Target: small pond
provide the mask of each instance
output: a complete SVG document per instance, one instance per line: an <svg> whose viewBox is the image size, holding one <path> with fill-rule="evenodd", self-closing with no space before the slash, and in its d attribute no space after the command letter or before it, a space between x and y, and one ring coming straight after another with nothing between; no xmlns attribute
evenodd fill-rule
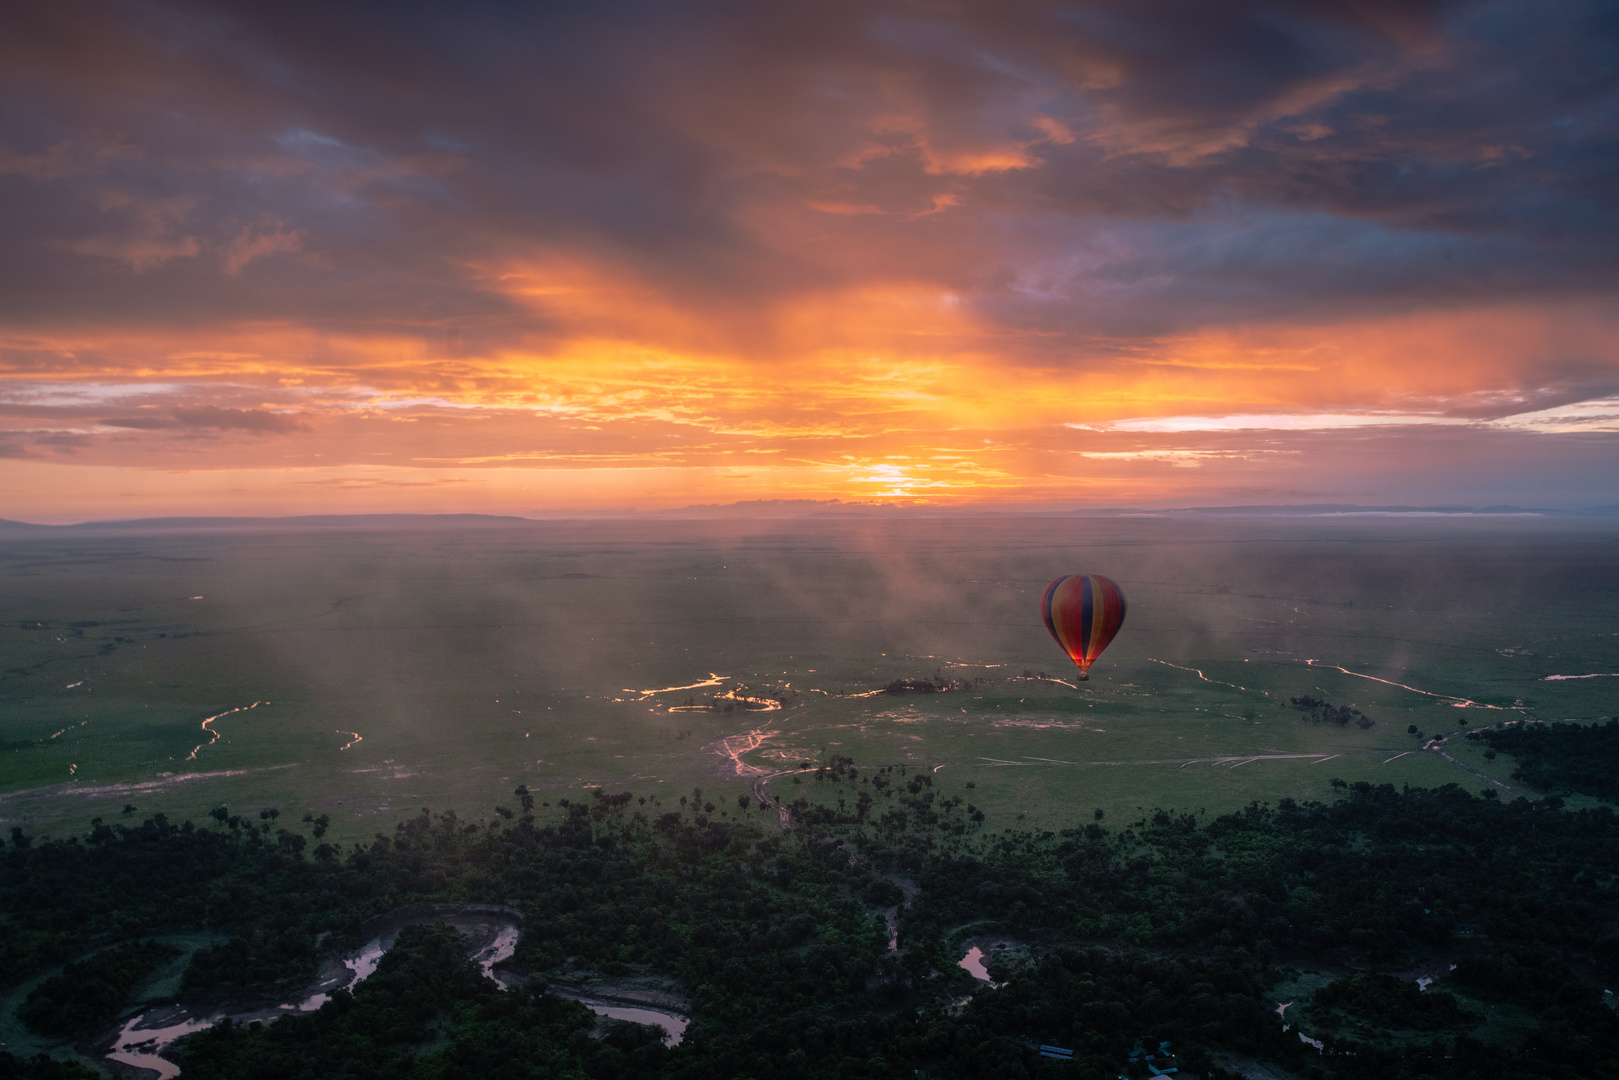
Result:
<svg viewBox="0 0 1619 1080"><path fill-rule="evenodd" d="M992 988L999 988L1002 984L994 981L987 969L986 963L988 956L976 945L969 949L965 956L958 962L958 966L968 971L974 978L987 984Z"/></svg>

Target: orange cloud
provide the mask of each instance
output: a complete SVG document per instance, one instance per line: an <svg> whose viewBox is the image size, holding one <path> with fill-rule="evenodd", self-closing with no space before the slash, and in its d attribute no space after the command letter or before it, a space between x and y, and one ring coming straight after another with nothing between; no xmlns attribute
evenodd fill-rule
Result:
<svg viewBox="0 0 1619 1080"><path fill-rule="evenodd" d="M608 8L429 11L386 32L317 4L292 25L247 6L221 24L167 0L113 9L67 1L32 7L0 45L0 84L16 107L0 135L0 488L8 513L93 514L126 498L145 508L610 508L789 497L947 502L1165 502L1219 498L1545 498L1619 503L1610 478L1619 389L1611 184L1605 186L1612 85L1577 74L1614 52L1608 25L1582 0L1554 25L1524 0L1487 5L1490 18L1385 5L1301 5L1282 21L1248 4L1183 5L1173 20L1116 0L1069 4L676 5L623 21Z"/></svg>
<svg viewBox="0 0 1619 1080"><path fill-rule="evenodd" d="M126 475L136 498L154 503L217 489L209 474L231 475L229 502L259 499L286 510L329 506L324 491L362 492L365 506L447 505L521 512L527 504L623 507L788 497L957 503L1059 501L1139 503L1194 498L1216 487L1303 490L1324 444L1311 432L1382 430L1441 423L1473 431L1499 417L1567 403L1548 390L1547 369L1560 364L1566 401L1614 392L1611 315L1593 306L1414 315L1374 323L1228 328L1152 342L1079 344L1068 364L1014 365L996 348L1005 336L935 290L894 285L846 294L811 294L754 315L745 335L601 271L508 268L495 280L553 321L545 338L480 355L448 356L444 338L319 334L308 328L256 325L191 337L9 341L6 393L10 471L75 464L89 475ZM721 350L726 341L759 342L760 354ZM38 484L15 496L52 503Z"/></svg>

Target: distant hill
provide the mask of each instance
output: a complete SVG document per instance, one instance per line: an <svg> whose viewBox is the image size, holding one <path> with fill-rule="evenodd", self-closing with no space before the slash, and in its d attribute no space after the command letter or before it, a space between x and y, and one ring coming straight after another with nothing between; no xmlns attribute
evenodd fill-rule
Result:
<svg viewBox="0 0 1619 1080"><path fill-rule="evenodd" d="M847 502L835 500L755 500L724 504L707 504L647 512L646 516L689 519L907 516L1018 515L1107 517L1161 516L1166 517L1276 517L1299 518L1343 516L1430 517L1534 516L1539 517L1619 517L1619 507L1567 510L1500 505L1483 507L1455 505L1367 505L1349 504L1249 505L1166 508L1134 507L1070 507L998 505L953 506Z"/></svg>
<svg viewBox="0 0 1619 1080"><path fill-rule="evenodd" d="M1572 516L1570 511L1502 505L1479 507L1452 505L1380 505L1334 504L1302 504L1298 505L1267 505L1199 507L1160 511L1167 514L1186 515L1313 517L1318 516L1550 516L1555 517Z"/></svg>
<svg viewBox="0 0 1619 1080"><path fill-rule="evenodd" d="M33 533L196 531L337 528L493 527L532 524L532 520L522 517L473 514L361 514L357 515L314 515L279 517L172 517L95 521L55 526L0 520L0 534Z"/></svg>
<svg viewBox="0 0 1619 1080"><path fill-rule="evenodd" d="M389 514L311 515L277 517L183 516L93 521L64 525L44 525L0 518L0 537L98 532L167 532L287 529L372 529L512 527L561 520L711 520L902 517L906 518L1015 516L1078 517L1246 518L1403 517L1413 518L1532 517L1559 519L1619 519L1619 506L1572 509L1535 508L1514 506L1304 504L1296 505L1247 505L1168 508L1136 507L1071 507L996 505L951 506L848 502L843 500L782 499L744 501L654 510L539 512L534 517L476 514Z"/></svg>

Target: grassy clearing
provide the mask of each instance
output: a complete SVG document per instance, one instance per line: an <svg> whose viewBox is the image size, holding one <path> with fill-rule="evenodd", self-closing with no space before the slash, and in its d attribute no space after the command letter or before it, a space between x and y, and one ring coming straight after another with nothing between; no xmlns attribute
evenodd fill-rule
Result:
<svg viewBox="0 0 1619 1080"><path fill-rule="evenodd" d="M1163 806L1213 815L1254 800L1328 799L1333 779L1414 785L1511 783L1512 761L1459 738L1425 753L1423 738L1524 717L1596 719L1613 711L1607 679L1546 681L1612 666L1619 573L1610 526L1391 524L1274 525L1039 519L921 523L593 524L450 532L303 532L6 540L0 554L0 819L36 831L82 830L91 817L118 818L125 806L197 819L220 802L246 814L277 805L283 824L328 812L335 840L356 840L424 806L487 814L522 782L548 803L596 784L672 800L696 786L727 807L752 784L751 769L779 770L838 753L862 764L926 768L987 811L989 828L1066 825L1101 808L1111 825ZM1082 570L1105 572L1125 585L1132 606L1123 634L1077 689L1023 673L1072 678L1036 615L1037 593L1052 576ZM1359 709L1377 722L1370 730L1310 722L1286 702L1302 694ZM862 696L892 679L974 680L950 693ZM755 712L742 699L772 694L784 706Z"/></svg>

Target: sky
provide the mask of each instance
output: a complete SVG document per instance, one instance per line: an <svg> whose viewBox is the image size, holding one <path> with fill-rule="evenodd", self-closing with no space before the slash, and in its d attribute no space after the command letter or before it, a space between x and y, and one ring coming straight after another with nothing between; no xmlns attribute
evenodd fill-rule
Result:
<svg viewBox="0 0 1619 1080"><path fill-rule="evenodd" d="M612 513L773 499L991 508L1275 504L1615 506L1619 500L1619 10L1608 1L1216 0L415 3L18 0L0 12L0 517L45 522L165 515L383 512Z"/></svg>

